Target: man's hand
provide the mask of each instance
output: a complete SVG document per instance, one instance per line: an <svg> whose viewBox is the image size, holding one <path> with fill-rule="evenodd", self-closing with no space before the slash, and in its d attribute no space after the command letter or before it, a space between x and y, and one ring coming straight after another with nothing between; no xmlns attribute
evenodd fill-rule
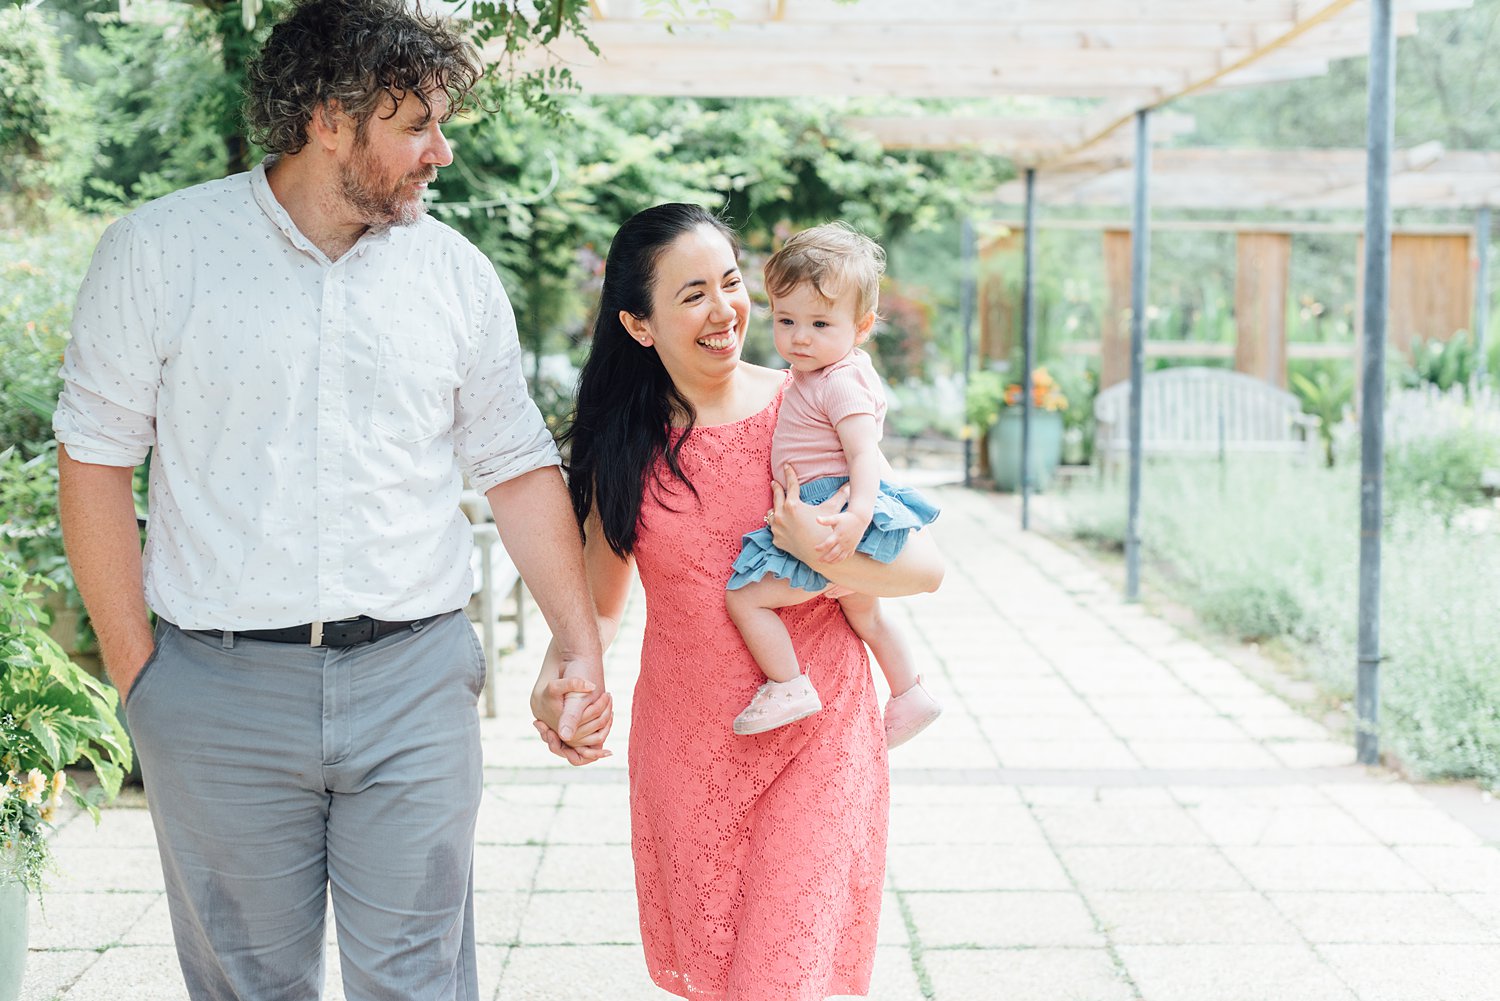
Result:
<svg viewBox="0 0 1500 1001"><path fill-rule="evenodd" d="M120 695L122 705L128 700L131 690L144 667L155 651L154 643L141 644L133 636L128 649L112 649L101 646L101 654L109 679ZM124 644L116 643L115 648Z"/></svg>
<svg viewBox="0 0 1500 1001"><path fill-rule="evenodd" d="M141 550L132 489L133 468L81 463L70 456L66 446L58 447L59 511L66 551L78 589L94 625L108 676L124 700L155 647L144 596Z"/></svg>

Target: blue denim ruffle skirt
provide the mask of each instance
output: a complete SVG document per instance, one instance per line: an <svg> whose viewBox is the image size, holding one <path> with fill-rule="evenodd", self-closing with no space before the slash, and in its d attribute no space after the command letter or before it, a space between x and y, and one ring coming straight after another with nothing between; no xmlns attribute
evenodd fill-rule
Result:
<svg viewBox="0 0 1500 1001"><path fill-rule="evenodd" d="M910 532L934 521L941 511L916 490L882 481L879 485L872 520L856 549L882 563L892 562L903 548ZM829 584L828 579L804 563L774 545L771 528L765 527L742 536L742 551L734 562L727 589L736 590L771 574L803 590L820 591ZM824 477L802 484L800 491L801 501L813 505L822 504L848 481L848 477Z"/></svg>

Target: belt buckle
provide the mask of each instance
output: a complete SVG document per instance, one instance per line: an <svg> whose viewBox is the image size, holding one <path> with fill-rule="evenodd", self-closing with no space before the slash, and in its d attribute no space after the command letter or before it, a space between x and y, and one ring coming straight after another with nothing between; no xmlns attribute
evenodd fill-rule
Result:
<svg viewBox="0 0 1500 1001"><path fill-rule="evenodd" d="M356 615L336 620L319 620L310 624L310 636L309 645L313 647L324 647L324 625L356 622L364 616Z"/></svg>

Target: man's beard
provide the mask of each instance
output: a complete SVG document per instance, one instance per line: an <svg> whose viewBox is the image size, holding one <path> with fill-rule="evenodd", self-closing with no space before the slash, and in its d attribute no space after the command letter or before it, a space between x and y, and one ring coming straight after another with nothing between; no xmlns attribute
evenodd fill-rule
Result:
<svg viewBox="0 0 1500 1001"><path fill-rule="evenodd" d="M430 167L403 176L395 184L385 184L365 142L357 139L350 161L339 168L340 192L346 202L358 212L362 220L371 227L403 226L415 223L426 212L426 205L420 197L411 197L406 193L410 185L434 179L437 171Z"/></svg>

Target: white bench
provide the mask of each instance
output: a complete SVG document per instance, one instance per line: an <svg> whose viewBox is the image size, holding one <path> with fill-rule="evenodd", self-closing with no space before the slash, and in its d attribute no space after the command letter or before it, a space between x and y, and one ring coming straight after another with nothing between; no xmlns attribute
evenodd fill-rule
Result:
<svg viewBox="0 0 1500 1001"><path fill-rule="evenodd" d="M1148 373L1143 381L1141 453L1146 456L1220 456L1230 453L1309 455L1310 429L1316 426L1316 419L1302 413L1298 397L1261 380L1230 370L1199 367L1178 367ZM1093 405L1096 424L1095 452L1105 470L1129 458L1130 383L1125 381L1099 392Z"/></svg>
<svg viewBox="0 0 1500 1001"><path fill-rule="evenodd" d="M486 717L496 716L494 685L501 655L523 647L525 639L525 587L518 571L501 542L497 528L489 516L488 503L482 495L466 491L461 499L461 507L471 522L475 549L471 565L474 579L472 597L466 609L468 617L480 625L487 673L484 695ZM502 622L514 624L514 643L503 650L498 647L497 625ZM501 608L507 601L510 608Z"/></svg>

